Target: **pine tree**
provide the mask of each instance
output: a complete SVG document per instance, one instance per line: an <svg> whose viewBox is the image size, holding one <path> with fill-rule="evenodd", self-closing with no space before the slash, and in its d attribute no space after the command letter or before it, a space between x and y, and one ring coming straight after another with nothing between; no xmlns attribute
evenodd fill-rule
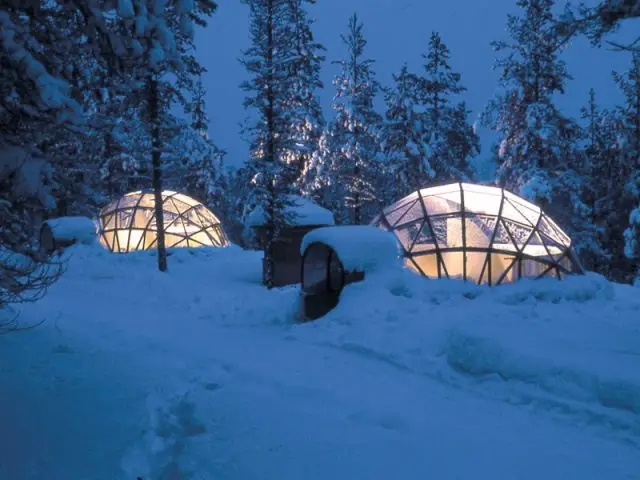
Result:
<svg viewBox="0 0 640 480"><path fill-rule="evenodd" d="M627 103L619 111L622 121L621 137L623 142L624 160L624 171L627 177L627 181L624 189L625 197L628 201L622 211L629 211L628 217L629 227L624 233L625 243L625 256L636 264L629 266L627 279L631 279L634 275L640 278L640 254L638 246L640 242L639 230L640 220L640 52L633 52L632 57L632 65L629 71L624 75L614 73L614 80L623 93Z"/></svg>
<svg viewBox="0 0 640 480"><path fill-rule="evenodd" d="M581 257L586 267L602 274L613 280L624 281L628 275L627 261L624 257L622 232L629 212L629 202L624 190L619 187L627 181L628 171L625 165L625 158L618 139L621 126L620 115L613 111L601 110L597 105L595 91L591 89L588 103L581 111L581 117L586 124L583 128L583 140L584 144L582 172L586 180L585 185L584 199L591 211L591 221L596 227L595 245L588 249L583 249Z"/></svg>
<svg viewBox="0 0 640 480"><path fill-rule="evenodd" d="M409 72L405 64L398 74L393 75L394 85L392 89L385 89L385 101L387 108L383 134L384 154L394 173L394 196L399 198L428 185L436 175L428 160L427 146L424 141L428 137L427 123L421 106L420 91L421 81L416 75Z"/></svg>
<svg viewBox="0 0 640 480"><path fill-rule="evenodd" d="M293 148L290 131L297 119L293 112L297 106L293 100L293 90L295 83L290 76L296 57L293 51L296 44L293 40L294 29L291 23L290 0L242 0L250 8L250 34L252 46L244 52L242 62L251 78L241 85L248 95L245 100L245 107L253 109L255 116L247 122L244 132L250 142L251 155L247 167L252 187L251 198L246 199L245 206L249 208L260 208L264 211L267 228L264 245L264 281L268 288L274 287L274 268L273 245L281 230L291 219L287 217L293 191L292 179L296 178L300 170L291 154Z"/></svg>
<svg viewBox="0 0 640 480"><path fill-rule="evenodd" d="M453 104L451 98L462 93L467 89L460 85L461 75L453 71L449 64L450 52L438 33L433 32L430 39L428 53L423 55L425 75L421 80L419 95L425 111L424 119L426 135L422 138L427 150L427 161L434 174L433 181L440 184L455 181L468 181L474 176L470 163L470 158L479 152L479 139L467 121L468 113L464 103Z"/></svg>
<svg viewBox="0 0 640 480"><path fill-rule="evenodd" d="M289 63L290 93L291 97L287 106L290 111L290 127L287 133L289 137L290 151L287 155L287 161L293 165L293 182L297 190L303 190L307 171L313 154L316 149L325 124L324 118L317 91L325 87L320 79L321 66L325 58L321 53L325 48L315 40L311 29L313 22L307 18L307 13L304 7L304 3L314 3L315 0L289 0L289 20L292 31L293 51Z"/></svg>
<svg viewBox="0 0 640 480"><path fill-rule="evenodd" d="M561 21L558 26L558 34L568 40L576 34L586 34L595 44L599 44L604 38L617 31L621 24L626 20L637 19L640 15L640 0L600 0L597 4L585 6L582 2L577 9L567 7ZM609 40L609 44L620 50L640 52L640 37L630 44L622 44Z"/></svg>
<svg viewBox="0 0 640 480"><path fill-rule="evenodd" d="M590 221L591 212L582 200L585 179L579 173L580 153L576 147L580 132L578 126L558 110L553 101L555 95L564 93L565 82L570 78L563 61L559 58L562 42L557 38L556 23L552 14L553 0L519 0L518 5L523 11L523 16L509 16L506 28L513 42L493 42L494 50L507 53L497 61L496 66L501 72L500 85L504 92L489 103L484 115L485 124L496 130L501 138L497 160L499 185L527 198L553 215L561 225L572 233L577 249L592 245L593 226Z"/></svg>
<svg viewBox="0 0 640 480"><path fill-rule="evenodd" d="M333 62L341 66L341 73L333 80L337 90L332 108L335 112L335 118L329 128L330 152L329 164L324 167L330 177L328 181L332 186L335 199L339 199L344 211L348 213L351 223L358 225L366 221L372 214L377 201L376 184L380 182L380 166L379 162L380 144L379 137L382 119L374 108L374 100L379 89L372 66L373 61L364 57L366 42L363 35L363 26L355 13L349 20L347 36L342 35L342 39L347 48L347 59ZM345 220L339 211L335 213L338 219Z"/></svg>
<svg viewBox="0 0 640 480"><path fill-rule="evenodd" d="M206 114L205 96L206 92L202 82L202 74L199 73L192 92L191 110L192 118L191 128L204 138L208 138L208 118Z"/></svg>

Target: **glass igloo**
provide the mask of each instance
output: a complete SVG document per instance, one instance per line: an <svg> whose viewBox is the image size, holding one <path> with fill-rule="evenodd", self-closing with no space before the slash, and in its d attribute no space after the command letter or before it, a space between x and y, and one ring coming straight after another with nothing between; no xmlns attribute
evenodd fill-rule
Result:
<svg viewBox="0 0 640 480"><path fill-rule="evenodd" d="M153 191L138 191L129 193L105 206L101 211L99 216L100 242L112 252L128 252L138 250L145 250L157 247L157 229ZM229 243L218 218L201 203L183 194L171 191L162 191L165 238L166 248L177 247L225 246Z"/></svg>
<svg viewBox="0 0 640 480"><path fill-rule="evenodd" d="M572 248L571 239L537 206L501 188L461 183L455 183L421 190L409 195L386 208L373 220L373 224L396 235L404 251L406 266L425 276L433 278L458 278L482 284L496 285L513 282L524 277L538 278L548 276L560 279L570 273L584 273Z"/></svg>

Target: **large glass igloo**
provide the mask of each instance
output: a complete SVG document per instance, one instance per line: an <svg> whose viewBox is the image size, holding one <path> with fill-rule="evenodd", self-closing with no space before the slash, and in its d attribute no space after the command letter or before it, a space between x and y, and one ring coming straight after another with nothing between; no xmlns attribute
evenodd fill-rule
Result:
<svg viewBox="0 0 640 480"><path fill-rule="evenodd" d="M154 195L152 191L137 191L125 195L121 198L110 203L101 210L99 219L100 241L104 246L113 252L124 252L157 248L157 230ZM177 247L225 246L229 243L218 218L201 203L185 195L171 191L162 191L165 238L166 248Z"/></svg>
<svg viewBox="0 0 640 480"><path fill-rule="evenodd" d="M571 239L537 206L501 188L460 183L419 190L385 208L371 223L394 233L403 247L406 266L423 275L432 278L457 278L492 285L512 282L524 277L538 278L548 276L560 279L567 274L584 272L572 248Z"/></svg>

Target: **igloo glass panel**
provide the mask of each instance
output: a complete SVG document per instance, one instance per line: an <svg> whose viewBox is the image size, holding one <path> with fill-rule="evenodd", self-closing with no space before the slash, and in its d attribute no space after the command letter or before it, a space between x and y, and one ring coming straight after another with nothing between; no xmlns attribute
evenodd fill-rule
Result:
<svg viewBox="0 0 640 480"><path fill-rule="evenodd" d="M533 228L525 225L515 223L508 220L504 220L504 225L509 233L512 240L516 246L518 250L522 250L529 241L534 232Z"/></svg>
<svg viewBox="0 0 640 480"><path fill-rule="evenodd" d="M438 278L438 263L437 256L434 252L434 254L427 254L423 255L413 256L413 263L409 258L405 259L405 265L417 273L422 274L430 278ZM420 269L422 271L416 270L416 264Z"/></svg>
<svg viewBox="0 0 640 480"><path fill-rule="evenodd" d="M432 195L423 197L423 200L427 214L431 216L436 215L456 213L461 212L462 209L460 191L452 192L446 194L435 196Z"/></svg>
<svg viewBox="0 0 640 480"><path fill-rule="evenodd" d="M446 268L449 278L454 279L464 279L464 256L463 252L442 252L442 258Z"/></svg>
<svg viewBox="0 0 640 480"><path fill-rule="evenodd" d="M495 217L491 217L472 215L468 215L465 219L465 225L466 243L467 247L472 247L485 248L489 247L491 240L493 236L497 219Z"/></svg>
<svg viewBox="0 0 640 480"><path fill-rule="evenodd" d="M181 213L186 211L192 208L196 206L189 203L186 203L177 198L177 196L173 196L174 197L171 197L172 202L173 202Z"/></svg>
<svg viewBox="0 0 640 480"><path fill-rule="evenodd" d="M453 248L462 246L462 226L461 219L458 215L451 217L432 217L430 220L434 235L440 249L441 248Z"/></svg>
<svg viewBox="0 0 640 480"><path fill-rule="evenodd" d="M464 203L466 212L491 215L498 215L502 199L502 195L480 193L464 190Z"/></svg>
<svg viewBox="0 0 640 480"><path fill-rule="evenodd" d="M431 231L431 228L427 222L424 222L421 229L416 238L411 251L412 253L416 253L428 251L432 251L436 249L436 242L434 237Z"/></svg>
<svg viewBox="0 0 640 480"><path fill-rule="evenodd" d="M460 189L460 184L456 183L441 186L431 187L420 190L420 192L423 196L434 195L447 195L451 193L458 193L459 195Z"/></svg>
<svg viewBox="0 0 640 480"><path fill-rule="evenodd" d="M103 246L111 250L113 249L114 236L114 232L108 231L109 232L104 232L100 237L100 241Z"/></svg>
<svg viewBox="0 0 640 480"><path fill-rule="evenodd" d="M562 245L546 236L542 234L542 238L546 246L547 250L551 256L554 261L558 261L564 254L566 248Z"/></svg>
<svg viewBox="0 0 640 480"><path fill-rule="evenodd" d="M131 194L125 196L121 198L118 204L118 209L122 209L131 208L137 206L138 203L140 198L138 195Z"/></svg>
<svg viewBox="0 0 640 480"><path fill-rule="evenodd" d="M531 236L528 242L522 251L523 254L534 257L539 257L548 260L554 260L550 256L546 246L543 241L539 233L536 230Z"/></svg>
<svg viewBox="0 0 640 480"><path fill-rule="evenodd" d="M416 199L407 200L403 199L393 206L389 211L385 211L385 216L390 225L396 225L401 219L404 215L417 201Z"/></svg>
<svg viewBox="0 0 640 480"><path fill-rule="evenodd" d="M396 221L396 225L400 226L424 218L424 211L421 202L416 202Z"/></svg>
<svg viewBox="0 0 640 480"><path fill-rule="evenodd" d="M115 227L118 229L127 229L131 227L135 210L133 209L126 209L124 210L120 210L116 211Z"/></svg>
<svg viewBox="0 0 640 480"><path fill-rule="evenodd" d="M101 219L102 227L105 230L107 230L115 228L115 219L116 215L114 214L109 214L111 215L107 215Z"/></svg>
<svg viewBox="0 0 640 480"><path fill-rule="evenodd" d="M166 234L165 235L165 246L168 248L174 247L184 239L186 238L184 234L182 235L168 233Z"/></svg>
<svg viewBox="0 0 640 480"><path fill-rule="evenodd" d="M533 226L526 216L507 199L505 198L502 209L501 215L503 219L512 221L529 227L533 227Z"/></svg>
<svg viewBox="0 0 640 480"><path fill-rule="evenodd" d="M512 283L517 277L517 271L516 256L503 254L491 253L491 281L492 285L496 285L499 281L501 284Z"/></svg>
<svg viewBox="0 0 640 480"><path fill-rule="evenodd" d="M534 260L530 259L523 259L521 268L522 270L522 278L536 278L540 276L549 266L549 264Z"/></svg>
<svg viewBox="0 0 640 480"><path fill-rule="evenodd" d="M482 273L487 257L487 253L473 252L467 252L466 254L467 270L466 268L467 276L467 280L473 281L475 283L480 283L480 280ZM485 279L487 278L485 275Z"/></svg>
<svg viewBox="0 0 640 480"><path fill-rule="evenodd" d="M558 243L563 245L567 247L570 246L570 239L550 218L544 215L540 222L539 228L542 233L551 238Z"/></svg>
<svg viewBox="0 0 640 480"><path fill-rule="evenodd" d="M147 227L152 216L154 212L144 209L137 208L135 211L132 221L132 226L135 228L139 228L143 229Z"/></svg>
<svg viewBox="0 0 640 480"><path fill-rule="evenodd" d="M446 231L447 239L446 246L449 248L463 247L463 240L462 217L449 217L445 219L446 223Z"/></svg>
<svg viewBox="0 0 640 480"><path fill-rule="evenodd" d="M150 193L143 194L140 200L140 202L139 207L152 209L155 208L155 199L154 195Z"/></svg>
<svg viewBox="0 0 640 480"><path fill-rule="evenodd" d="M143 238L145 231L142 229L130 229L129 243L127 247L127 251L136 250L140 249L143 244Z"/></svg>
<svg viewBox="0 0 640 480"><path fill-rule="evenodd" d="M412 245L422 226L422 221L416 222L395 229L394 232L396 236L405 250L409 251Z"/></svg>
<svg viewBox="0 0 640 480"><path fill-rule="evenodd" d="M541 214L540 208L524 199L513 194L509 192L505 191L505 197L513 207L517 209L527 220L532 226L536 225Z"/></svg>
<svg viewBox="0 0 640 480"><path fill-rule="evenodd" d="M169 212L172 214L179 215L182 211L184 209L182 209L175 203L171 197L164 199L163 205L163 209L165 212Z"/></svg>

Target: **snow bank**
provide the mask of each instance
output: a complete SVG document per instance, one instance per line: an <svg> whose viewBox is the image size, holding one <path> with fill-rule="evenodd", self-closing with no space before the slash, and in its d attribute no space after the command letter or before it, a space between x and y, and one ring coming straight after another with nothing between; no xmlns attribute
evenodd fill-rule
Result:
<svg viewBox="0 0 640 480"><path fill-rule="evenodd" d="M292 214L291 224L294 226L333 225L334 221L333 214L310 200L299 196L291 195L290 200L293 205L287 208L287 212ZM254 227L263 226L265 221L265 214L262 207L258 206L247 217L245 223L245 227Z"/></svg>
<svg viewBox="0 0 640 480"><path fill-rule="evenodd" d="M400 251L394 235L375 227L367 226L337 226L316 229L305 235L301 247L302 255L311 243L320 242L331 247L338 255L346 271L372 272L400 266Z"/></svg>
<svg viewBox="0 0 640 480"><path fill-rule="evenodd" d="M60 240L71 241L75 241L86 244L92 243L96 239L97 227L94 221L88 217L78 216L70 216L51 219L45 222L51 229L55 238Z"/></svg>

